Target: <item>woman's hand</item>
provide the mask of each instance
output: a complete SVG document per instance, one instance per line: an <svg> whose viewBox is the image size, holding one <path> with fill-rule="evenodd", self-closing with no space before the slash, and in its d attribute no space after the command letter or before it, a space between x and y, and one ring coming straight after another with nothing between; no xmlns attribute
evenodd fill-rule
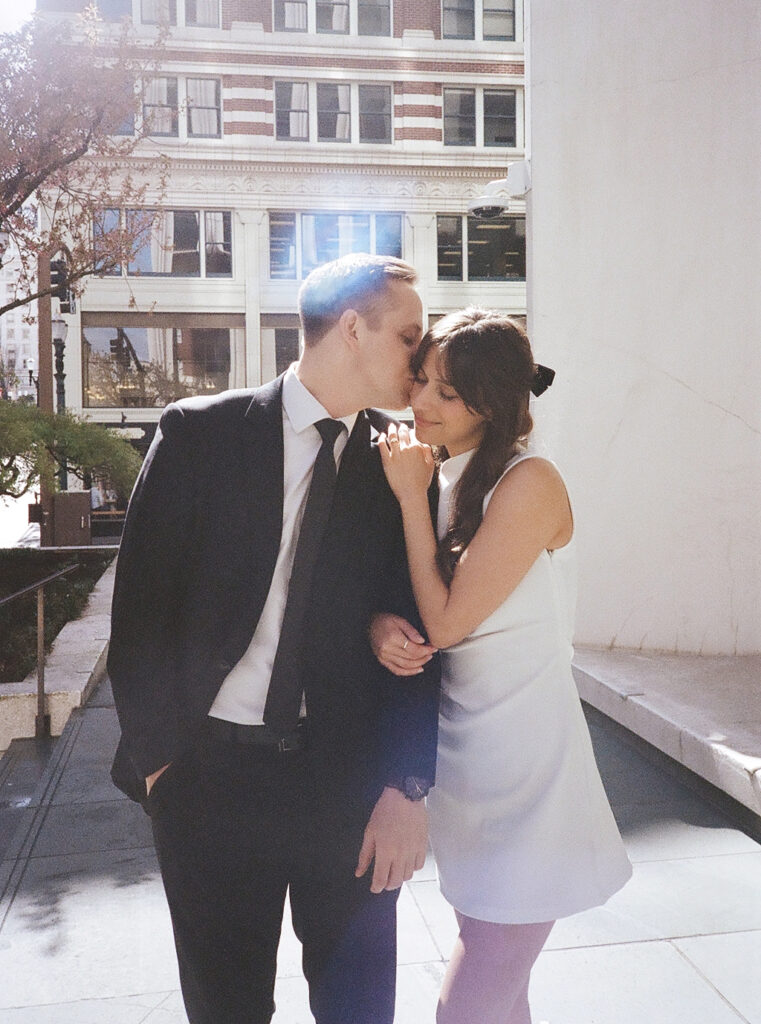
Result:
<svg viewBox="0 0 761 1024"><path fill-rule="evenodd" d="M394 674L401 676L412 676L423 672L423 667L437 650L426 642L410 623L402 617L389 613L376 613L372 618L369 630L370 641L373 652L380 663Z"/></svg>
<svg viewBox="0 0 761 1024"><path fill-rule="evenodd" d="M400 504L427 491L432 479L435 465L431 448L417 441L414 435L405 424L398 425L389 424L388 433L380 435L379 444L383 467L390 486Z"/></svg>

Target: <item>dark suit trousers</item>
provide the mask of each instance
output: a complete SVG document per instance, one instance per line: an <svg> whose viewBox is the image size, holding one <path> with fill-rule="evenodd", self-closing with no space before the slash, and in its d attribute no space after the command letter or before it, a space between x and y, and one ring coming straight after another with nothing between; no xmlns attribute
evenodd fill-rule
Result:
<svg viewBox="0 0 761 1024"><path fill-rule="evenodd" d="M293 926L303 946L303 970L309 984L311 1010L318 1024L392 1024L394 1008L397 892L369 893L369 874L360 880L353 877L364 826L337 825L338 818L319 810L314 774L303 751L280 754L244 745L229 744L204 735L196 746L159 777L147 801L175 936L183 995L190 1024L268 1024L273 1014L277 948L286 893L289 889Z"/></svg>

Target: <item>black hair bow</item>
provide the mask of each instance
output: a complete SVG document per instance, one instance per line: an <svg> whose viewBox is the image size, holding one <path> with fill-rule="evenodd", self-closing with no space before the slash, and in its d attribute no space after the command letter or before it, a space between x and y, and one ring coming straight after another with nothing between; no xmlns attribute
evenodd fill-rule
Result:
<svg viewBox="0 0 761 1024"><path fill-rule="evenodd" d="M537 363L530 391L537 397L546 391L552 384L555 377L555 370Z"/></svg>

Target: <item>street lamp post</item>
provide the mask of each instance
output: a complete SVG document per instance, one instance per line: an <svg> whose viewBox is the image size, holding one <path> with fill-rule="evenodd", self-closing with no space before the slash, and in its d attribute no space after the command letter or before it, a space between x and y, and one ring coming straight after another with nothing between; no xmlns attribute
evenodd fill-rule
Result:
<svg viewBox="0 0 761 1024"><path fill-rule="evenodd" d="M68 329L66 323L62 318L58 317L52 321L52 336L55 353L55 372L54 376L56 383L56 410L59 414L64 412L66 407L65 400L65 383L64 363L65 343ZM65 492L68 488L67 469L65 463L60 468L58 476L60 490Z"/></svg>

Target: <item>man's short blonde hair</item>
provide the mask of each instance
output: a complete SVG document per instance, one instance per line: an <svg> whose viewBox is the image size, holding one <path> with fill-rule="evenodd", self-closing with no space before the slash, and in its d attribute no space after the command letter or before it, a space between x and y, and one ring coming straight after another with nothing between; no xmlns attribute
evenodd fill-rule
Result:
<svg viewBox="0 0 761 1024"><path fill-rule="evenodd" d="M298 307L306 346L316 345L347 309L353 309L371 321L380 309L390 284L397 281L415 285L418 274L411 265L395 257L361 253L348 255L316 268L305 279L299 292Z"/></svg>

